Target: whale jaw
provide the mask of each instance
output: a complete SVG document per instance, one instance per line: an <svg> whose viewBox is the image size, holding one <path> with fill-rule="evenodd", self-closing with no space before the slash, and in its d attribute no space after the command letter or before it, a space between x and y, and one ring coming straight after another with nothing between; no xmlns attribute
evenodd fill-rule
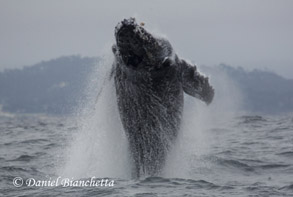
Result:
<svg viewBox="0 0 293 197"><path fill-rule="evenodd" d="M137 24L134 18L128 18L130 19L125 19L119 23L115 28L116 45L114 50L113 48L113 52L119 51L120 56L126 65L134 68L138 68L142 64L146 67L151 67L156 64L160 64L162 60L161 59L160 55L162 48L158 40L154 37L141 26Z"/></svg>

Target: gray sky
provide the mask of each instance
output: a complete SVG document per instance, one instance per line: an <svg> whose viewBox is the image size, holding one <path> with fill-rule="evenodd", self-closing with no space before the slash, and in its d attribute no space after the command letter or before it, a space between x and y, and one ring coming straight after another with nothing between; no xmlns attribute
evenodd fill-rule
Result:
<svg viewBox="0 0 293 197"><path fill-rule="evenodd" d="M136 16L139 22L144 21L147 28L167 36L176 51L180 56L194 61L198 64L213 65L224 63L234 66L241 66L248 69L256 68L272 70L284 76L293 78L293 1L289 0L192 0L160 0L123 0L100 0L0 0L0 69L20 67L24 65L31 65L40 61L67 55L79 54L83 56L97 56L108 49L110 45L114 40L114 27L120 21L131 16Z"/></svg>

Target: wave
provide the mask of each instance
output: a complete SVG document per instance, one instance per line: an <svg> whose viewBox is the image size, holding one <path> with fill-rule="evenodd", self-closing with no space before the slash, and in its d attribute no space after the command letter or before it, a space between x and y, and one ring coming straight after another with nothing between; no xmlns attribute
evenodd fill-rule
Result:
<svg viewBox="0 0 293 197"><path fill-rule="evenodd" d="M247 124L253 123L256 122L265 122L268 120L263 117L258 115L250 116L244 115L246 116L242 116L238 118L242 120L242 123Z"/></svg>
<svg viewBox="0 0 293 197"><path fill-rule="evenodd" d="M287 157L293 157L293 151L286 151L284 152L278 153L275 155L279 155Z"/></svg>

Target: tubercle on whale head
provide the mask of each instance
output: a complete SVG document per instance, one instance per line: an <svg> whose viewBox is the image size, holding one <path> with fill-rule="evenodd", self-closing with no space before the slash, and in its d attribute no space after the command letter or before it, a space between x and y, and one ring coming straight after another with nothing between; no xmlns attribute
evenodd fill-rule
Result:
<svg viewBox="0 0 293 197"><path fill-rule="evenodd" d="M119 54L122 60L126 65L134 68L153 69L155 65L159 67L163 64L164 59L172 54L172 48L170 44L167 40L156 38L152 34L145 30L143 26L137 24L135 18L129 18L122 21L115 27L115 31L116 45L112 46L112 50L115 55Z"/></svg>

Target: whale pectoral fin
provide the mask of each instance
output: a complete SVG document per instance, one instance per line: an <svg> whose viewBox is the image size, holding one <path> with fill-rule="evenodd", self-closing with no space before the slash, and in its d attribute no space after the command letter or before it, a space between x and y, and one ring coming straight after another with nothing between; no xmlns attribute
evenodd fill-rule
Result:
<svg viewBox="0 0 293 197"><path fill-rule="evenodd" d="M207 104L209 104L212 102L214 95L214 89L209 83L209 79L198 72L196 67L197 66L188 64L185 60L180 60L180 63L182 71L181 75L182 79L182 83L184 92L203 101Z"/></svg>

